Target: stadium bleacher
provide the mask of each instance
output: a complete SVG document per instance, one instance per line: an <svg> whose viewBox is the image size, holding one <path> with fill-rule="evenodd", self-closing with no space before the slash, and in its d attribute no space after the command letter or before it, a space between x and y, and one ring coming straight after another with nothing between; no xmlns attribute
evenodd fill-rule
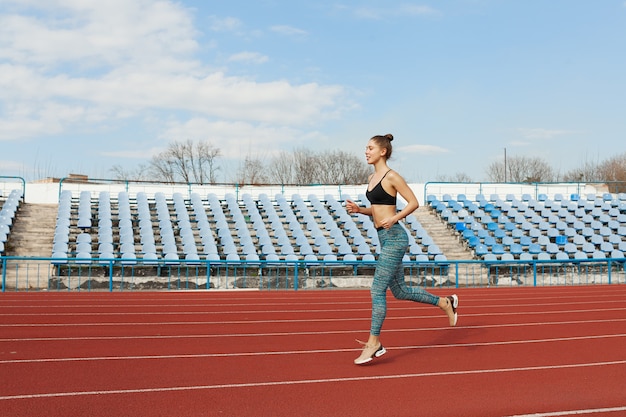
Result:
<svg viewBox="0 0 626 417"><path fill-rule="evenodd" d="M370 216L346 213L345 200L349 199L367 207L369 203L359 187L240 187L222 186L185 187L144 184L120 185L77 183L60 186L50 194L54 187L34 187L44 193L10 192L6 184L0 188L0 252L4 285L19 288L40 287L72 288L108 285L109 290L126 282L150 286L238 288L252 286L281 288L302 286L320 288L336 284L332 276L341 276L340 285L367 285L363 278L371 277L376 256L380 251L379 237ZM623 281L626 246L626 194L594 192L598 188L575 185L544 186L468 185L449 187L438 184L423 192L427 203L400 223L410 239L403 261L408 279L419 285L521 285L546 283ZM35 219L48 219L42 227L43 239L28 238L31 225L40 225ZM35 207L38 201L46 206Z"/></svg>
<svg viewBox="0 0 626 417"><path fill-rule="evenodd" d="M311 263L336 260L348 263L358 261L374 261L380 250L377 233L371 219L367 216L347 213L343 204L331 195L325 195L323 200L312 194L305 197L294 193L289 200L280 193L271 198L266 194L260 194L256 200L246 193L238 200L232 193L219 197L214 193L203 196L193 192L187 200L178 192L168 197L160 191L149 197L144 191L130 196L126 191L111 195L106 190L95 194L85 190L77 194L65 189L60 196L52 253L55 263L62 264L71 258L97 259L104 264L117 259L132 266L139 260L172 263L184 260L187 264L198 260L255 261L289 261ZM410 246L404 262L446 261L446 257L414 216L410 216L403 226L410 237ZM370 204L362 194L356 201L364 205ZM350 196L342 196L343 201Z"/></svg>
<svg viewBox="0 0 626 417"><path fill-rule="evenodd" d="M351 199L364 206L370 205L363 193L357 193L356 198L346 194L303 193L244 194L208 192L204 195L197 192L102 191L83 187L79 190L64 189L60 192L51 254L54 264L65 264L75 259L85 263L108 264L113 261L129 265L152 263L176 265L181 261L188 265L199 264L205 261L264 263L276 261L309 264L335 260L347 264L363 261L373 261L380 250L377 232L370 216L346 213L344 200ZM626 252L626 193L570 194L477 194L472 197L462 193L427 195L427 206L466 250L467 258L486 261L586 260L623 259ZM417 214L411 214L401 224L409 236L409 245L404 261L407 266L434 261L447 263L446 255L419 220ZM15 189L5 198L0 197L0 254L4 254L5 245L21 198L21 192Z"/></svg>
<svg viewBox="0 0 626 417"><path fill-rule="evenodd" d="M503 199L496 193L487 198L479 193L472 199L461 193L454 198L447 193L440 199L433 195L426 197L429 207L452 228L466 246L472 249L476 257L483 260L531 260L536 259L573 260L623 258L626 251L626 194L603 193L602 195L590 194L583 196L572 194L568 198L556 193L552 198L544 194L539 194L536 199L525 193L519 199L508 193Z"/></svg>
<svg viewBox="0 0 626 417"><path fill-rule="evenodd" d="M3 255L5 251L5 245L10 235L14 220L22 199L22 192L16 189L15 190L11 190L5 200L0 192L0 201L1 205L0 214L0 255Z"/></svg>
<svg viewBox="0 0 626 417"><path fill-rule="evenodd" d="M314 263L324 259L351 262L360 260L371 261L380 250L377 233L371 219L361 214L348 214L342 202L351 197L343 194L341 202L328 194L321 199L312 193L306 196L294 194L288 200L282 193L271 197L262 193L255 199L247 193L239 199L228 193L221 198L213 192L203 196L193 192L188 200L178 192L168 197L159 191L150 197L142 191L131 197L125 191L111 197L105 190L97 195L83 191L76 195L64 190L60 198L52 256L62 261L70 257L98 258L104 261L120 258L130 265L138 259L169 262L209 260L246 261L298 261ZM542 193L535 200L528 193L521 196L492 194L487 198L479 193L473 200L461 193L454 198L446 193L440 200L432 195L427 198L428 205L452 230L478 260L544 260L621 258L626 251L626 194L605 194L597 196L572 194L567 198L557 194L550 198ZM410 215L402 225L408 233L410 244L404 262L409 263L448 260L445 255L414 215ZM360 193L355 201L366 206L370 203Z"/></svg>

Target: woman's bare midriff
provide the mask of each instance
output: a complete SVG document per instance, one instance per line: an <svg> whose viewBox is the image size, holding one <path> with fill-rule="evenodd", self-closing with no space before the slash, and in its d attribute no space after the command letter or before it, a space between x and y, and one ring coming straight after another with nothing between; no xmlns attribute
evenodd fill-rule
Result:
<svg viewBox="0 0 626 417"><path fill-rule="evenodd" d="M394 216L396 213L396 206L388 205L371 205L372 215L374 224L376 228L381 227L380 223L383 219Z"/></svg>

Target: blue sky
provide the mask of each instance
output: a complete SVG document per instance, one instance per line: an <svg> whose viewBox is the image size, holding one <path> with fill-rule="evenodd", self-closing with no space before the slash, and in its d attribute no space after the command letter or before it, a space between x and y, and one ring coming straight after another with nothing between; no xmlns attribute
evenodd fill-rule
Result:
<svg viewBox="0 0 626 417"><path fill-rule="evenodd" d="M528 0L372 1L224 1L110 0L103 2L72 0L0 0L0 175L19 175L30 179L79 173L98 178L111 178L111 166L136 167L167 147L172 140L207 140L222 150L220 181L232 181L238 161L247 156L269 159L279 151L305 147L314 150L339 149L363 155L366 141L375 134L394 133L394 158L389 163L411 182L427 182L462 172L477 181L486 179L486 167L504 154L542 157L562 174L589 161L599 161L626 151L626 0Z"/></svg>

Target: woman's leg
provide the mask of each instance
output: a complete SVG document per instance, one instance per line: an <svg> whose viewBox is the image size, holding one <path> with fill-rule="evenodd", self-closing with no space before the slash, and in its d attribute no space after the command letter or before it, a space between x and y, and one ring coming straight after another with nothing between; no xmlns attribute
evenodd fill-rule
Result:
<svg viewBox="0 0 626 417"><path fill-rule="evenodd" d="M409 287L405 284L403 267L400 273L394 278L390 284L390 288L393 294L397 299L413 301L437 306L443 310L448 316L450 326L456 326L457 318L456 308L458 307L458 298L456 294L446 297L439 297L434 295L419 287Z"/></svg>
<svg viewBox="0 0 626 417"><path fill-rule="evenodd" d="M406 285L404 273L404 266L400 264L393 278L389 284L390 289L395 298L402 300L408 300L427 304L438 305L440 297L434 295L428 292L419 286L409 287Z"/></svg>
<svg viewBox="0 0 626 417"><path fill-rule="evenodd" d="M402 264L402 258L397 262L397 267L388 284L391 291L395 298L403 300L408 300L438 306L448 315L450 326L456 326L457 318L456 308L458 307L458 297L454 295L446 297L438 297L428 292L419 286L407 287L404 274L404 267ZM402 251L402 256L405 254Z"/></svg>
<svg viewBox="0 0 626 417"><path fill-rule="evenodd" d="M394 243L393 234L390 234L391 229L379 231L379 239L381 246L381 252L378 259L371 288L372 311L370 333L368 341L365 345L361 355L355 360L355 364L364 364L376 357L380 357L387 352L380 342L380 334L383 322L386 316L386 292L397 265L401 260L407 245L405 233L405 244Z"/></svg>
<svg viewBox="0 0 626 417"><path fill-rule="evenodd" d="M381 245L381 252L378 258L371 290L372 308L371 328L369 338L361 354L354 362L359 365L369 362L375 357L379 357L387 352L380 342L380 334L386 314L386 292L389 287L396 298L406 299L436 305L443 309L448 315L452 326L456 325L456 306L459 300L455 296L442 298L433 295L420 288L408 288L404 281L404 271L402 260L408 246L408 238L405 231L398 225L394 225L391 229L378 232Z"/></svg>
<svg viewBox="0 0 626 417"><path fill-rule="evenodd" d="M386 292L392 280L397 275L398 266L401 266L402 259L408 245L408 241L404 230L399 227L401 234L394 228L379 232L379 239L381 243L381 252L378 258L371 290L372 308L372 318L371 322L370 335L379 336L386 314Z"/></svg>
<svg viewBox="0 0 626 417"><path fill-rule="evenodd" d="M371 288L372 311L370 333L367 343L366 343L360 356L353 362L359 365L367 363L376 357L380 357L387 352L380 342L380 334L384 320L386 316L386 293L393 270L394 270L397 257L389 244L389 241L384 239L385 232L379 234L379 238L381 242L381 252L378 259Z"/></svg>

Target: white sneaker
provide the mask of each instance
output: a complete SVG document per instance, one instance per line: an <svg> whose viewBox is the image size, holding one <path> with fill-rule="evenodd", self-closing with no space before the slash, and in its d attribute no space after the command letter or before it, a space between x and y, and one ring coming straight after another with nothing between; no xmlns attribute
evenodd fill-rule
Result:
<svg viewBox="0 0 626 417"><path fill-rule="evenodd" d="M360 365L367 363L376 358L380 357L386 353L386 349L380 343L376 346L371 346L361 342L360 343L364 344L363 350L360 356L356 359L354 361L355 364Z"/></svg>
<svg viewBox="0 0 626 417"><path fill-rule="evenodd" d="M457 323L458 316L456 311L459 303L458 296L455 293L451 296L446 297L449 301L449 308L444 309L448 315L449 319L450 326L454 327Z"/></svg>

